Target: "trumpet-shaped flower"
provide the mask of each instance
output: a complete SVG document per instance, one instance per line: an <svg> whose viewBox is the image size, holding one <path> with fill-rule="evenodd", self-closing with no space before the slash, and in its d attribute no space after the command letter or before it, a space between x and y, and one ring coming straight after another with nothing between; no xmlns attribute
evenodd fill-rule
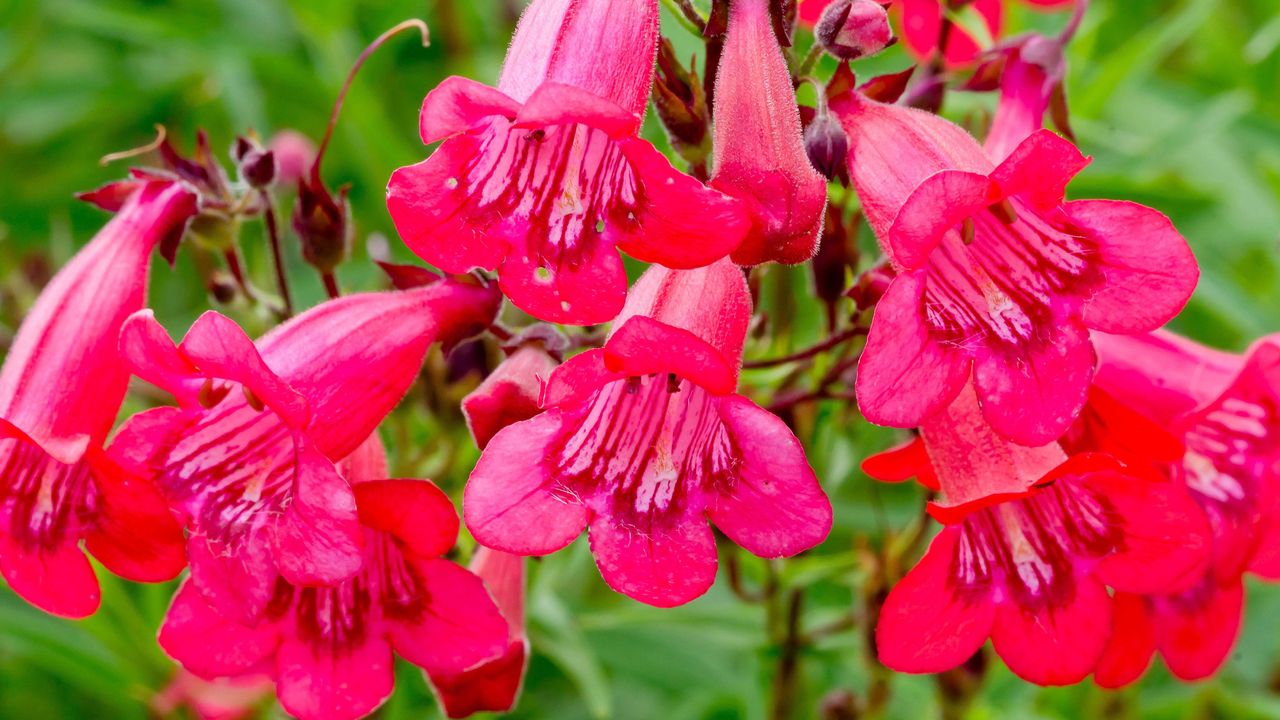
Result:
<svg viewBox="0 0 1280 720"><path fill-rule="evenodd" d="M724 260L707 268L682 272L653 267L637 282L604 348L577 355L554 371L543 395L543 413L501 430L486 447L470 478L464 498L464 517L476 540L489 547L520 555L542 555L561 550L588 526L591 546L604 579L613 589L649 604L671 607L699 597L713 582L717 563L715 541L708 520L745 549L763 557L791 556L824 540L831 525L831 507L806 461L799 442L781 420L734 393L751 306L742 271Z"/></svg>
<svg viewBox="0 0 1280 720"><path fill-rule="evenodd" d="M101 450L126 394L129 370L116 345L124 320L144 305L151 254L156 245L181 231L197 207L194 195L177 182L140 180L116 183L85 197L117 211L115 217L50 281L20 327L0 373L0 572L17 594L48 613L81 618L97 610L100 590L91 565L80 548L80 540L108 569L134 581L162 581L174 577L184 565L181 530L152 486L113 463Z"/></svg>
<svg viewBox="0 0 1280 720"><path fill-rule="evenodd" d="M1053 442L1065 432L1084 404L1096 361L1088 330L1122 333L1150 332L1171 318L1188 300L1199 274L1189 247L1164 215L1135 203L1103 200L1063 201L1065 185L1088 161L1070 143L1045 129L1028 136L999 166L993 163L974 139L959 127L926 112L874 102L851 92L832 99L831 106L843 123L850 141L848 167L868 219L897 274L878 305L856 382L859 404L869 421L912 428L949 404L972 378L986 420L1003 436L1028 446Z"/></svg>
<svg viewBox="0 0 1280 720"><path fill-rule="evenodd" d="M507 626L479 578L441 556L454 546L458 529L457 515L447 496L427 480L387 480L384 452L375 434L339 465L340 472L351 483L358 510L361 564L358 574L330 586L300 587L281 578L274 583L270 600L259 621L249 625L221 612L188 580L178 591L159 634L161 646L190 672L205 678L234 677L266 670L276 679L278 696L285 710L302 720L347 720L367 716L389 696L394 686L393 653L425 669L429 676L449 676L498 656L506 646Z"/></svg>
<svg viewBox="0 0 1280 720"><path fill-rule="evenodd" d="M518 307L544 320L574 324L606 323L618 313L625 299L626 279L617 247L640 260L681 268L700 267L728 254L741 243L749 223L738 203L675 170L657 150L637 135L652 81L658 37L658 0L536 0L524 11L495 89L461 77L449 77L426 97L420 114L423 143L445 142L424 162L395 171L388 186L388 208L402 238L422 258L448 272L464 272L474 268L497 269L502 290Z"/></svg>
<svg viewBox="0 0 1280 720"><path fill-rule="evenodd" d="M162 407L136 415L120 432L112 451L154 480L174 508L185 517L189 531L187 549L192 568L192 585L223 613L249 621L256 618L269 606L279 578L298 586L332 584L350 577L360 569L362 556L356 506L346 481L334 469L333 462L353 452L408 390L430 345L438 340L448 343L490 324L499 301L493 290L443 279L424 287L394 292L353 295L325 303L277 327L254 344L230 319L212 312L202 315L177 347L148 312L133 316L124 328L121 344L139 376L174 394L180 407Z"/></svg>

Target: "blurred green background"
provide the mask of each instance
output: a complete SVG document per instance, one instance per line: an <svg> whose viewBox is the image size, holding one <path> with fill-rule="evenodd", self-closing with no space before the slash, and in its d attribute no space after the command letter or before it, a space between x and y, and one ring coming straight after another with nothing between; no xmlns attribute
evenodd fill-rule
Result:
<svg viewBox="0 0 1280 720"><path fill-rule="evenodd" d="M288 127L318 138L343 77L361 48L383 30L408 17L423 17L432 27L433 45L424 50L409 32L370 59L349 96L324 172L331 187L348 182L359 234L354 257L338 274L349 289L377 286L364 241L382 234L402 259L381 198L390 170L422 158L415 115L423 94L449 73L494 82L519 4L516 0L133 0L0 0L0 342L11 334L39 286L105 219L71 196L122 174L125 165L98 166L102 154L147 143L159 122L187 149L197 127L207 128L219 151L249 127L266 137ZM788 604L802 600L800 622L806 631L836 622L877 590L875 558L881 547L908 539L922 499L911 487L875 487L855 469L862 456L888 446L893 434L868 426L843 402L827 401L798 409L793 420L836 506L837 529L819 550L779 566L742 558L745 585L772 584L776 601L756 605L736 599L724 577L706 597L673 611L648 608L606 591L583 543L531 566L530 629L535 652L517 718L769 718L779 662L797 662L792 718L816 717L843 692L895 719L940 717L944 693L968 682L963 672L944 678L888 676L868 659L865 622L788 647L784 642ZM1199 291L1175 326L1198 339L1235 350L1280 326L1280 4L1275 0L1096 0L1070 53L1068 93L1081 146L1096 159L1071 187L1072 196L1134 199L1167 212L1190 240L1203 269ZM132 586L104 575L104 608L89 621L69 622L47 617L0 590L0 718L154 717L154 697L175 671L153 640L173 588ZM1251 586L1246 625L1234 654L1214 681L1188 687L1157 667L1140 686L1112 695L1090 686L1045 691L1025 685L993 661L967 718L1280 718L1280 593L1256 583ZM432 476L456 496L476 455L454 406L477 378L448 376L440 357L432 358L423 382L384 427L397 472ZM763 301L773 321L771 338L748 346L748 357L770 356L810 344L823 333L821 311L807 295L806 270L771 270ZM176 331L210 305L204 285L185 251L175 271L157 268L151 292L159 314ZM415 669L402 667L396 693L379 718L437 718L430 692ZM289 266L304 307L320 299L320 287L288 237ZM253 279L271 286L259 227L250 226L242 241ZM1063 15L1031 13L1010 1L1010 29L1062 27ZM992 98L951 95L947 114L972 119L989 110ZM861 73L903 68L910 61L897 49L856 68ZM747 391L765 400L781 371L747 373ZM699 44L668 16L663 27L686 59ZM224 309L248 324L265 325L263 314L238 306Z"/></svg>

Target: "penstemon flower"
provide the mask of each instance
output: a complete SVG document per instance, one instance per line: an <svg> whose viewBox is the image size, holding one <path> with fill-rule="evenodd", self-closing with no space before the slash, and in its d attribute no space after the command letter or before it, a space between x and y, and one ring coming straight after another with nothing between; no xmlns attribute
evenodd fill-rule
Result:
<svg viewBox="0 0 1280 720"><path fill-rule="evenodd" d="M134 416L120 432L112 450L151 478L188 523L192 585L224 614L250 621L266 610L279 578L300 586L331 584L348 578L361 568L360 532L350 488L332 464L355 450L401 399L417 375L425 353L433 341L451 343L490 324L499 303L493 290L444 279L423 287L403 291L354 295L325 303L277 327L254 343L228 318L211 312L200 317L177 348L148 312L133 316L124 328L121 344L139 376L174 394L181 406L159 408Z"/></svg>
<svg viewBox="0 0 1280 720"><path fill-rule="evenodd" d="M49 283L22 324L0 372L0 572L17 594L48 613L83 618L99 607L99 586L80 542L110 570L132 580L156 582L173 578L184 566L181 530L151 485L125 471L102 452L125 395L130 372L116 345L125 318L143 307L152 250L166 239L179 235L196 209L196 197L178 182L140 179L115 183L85 196L117 214Z"/></svg>
<svg viewBox="0 0 1280 720"><path fill-rule="evenodd" d="M850 140L848 167L867 218L897 274L877 308L857 379L858 403L869 421L885 425L913 428L950 403L972 378L985 418L998 433L1021 444L1040 445L1060 438L1083 407L1096 361L1088 330L1133 334L1155 329L1178 313L1194 288L1199 272L1188 246L1164 215L1136 203L1104 200L1063 201L1065 185L1089 162L1071 143L1044 129L1029 136L997 166L968 133L941 118L918 110L881 104L849 91L831 99L831 108L841 119Z"/></svg>
<svg viewBox="0 0 1280 720"><path fill-rule="evenodd" d="M520 555L544 555L564 548L588 526L591 546L603 578L615 590L651 605L674 606L699 597L713 582L717 565L715 543L708 520L745 549L763 557L791 556L824 540L831 525L831 507L806 461L801 446L781 420L734 393L752 303L741 270L724 260L707 268L682 272L653 267L633 286L626 306L603 349L587 351L569 360L551 375L538 416L503 429L488 443L469 481L464 498L464 517L476 540L489 547Z"/></svg>
<svg viewBox="0 0 1280 720"><path fill-rule="evenodd" d="M887 667L904 672L939 672L963 663L990 637L996 651L1016 675L1043 686L1078 683L1098 666L1111 635L1113 608L1106 586L1133 593L1179 591L1195 583L1210 559L1207 520L1180 486L1137 476L1104 454L1067 455L1057 443L1031 448L1006 442L984 422L973 390L965 388L954 403L920 429L929 467L886 473L892 481L914 473L933 474L945 499L929 509L945 525L918 564L892 588L880 614L875 636L880 659ZM898 452L896 464L920 462L919 452Z"/></svg>
<svg viewBox="0 0 1280 720"><path fill-rule="evenodd" d="M340 464L340 470L352 486L359 513L362 563L358 574L330 586L300 587L281 579L274 583L270 600L259 621L251 626L221 612L189 580L179 589L158 636L162 647L188 670L203 678L234 677L267 669L276 680L278 697L286 711L302 720L343 720L364 717L389 697L394 685L393 652L427 671L429 677L451 675L499 656L506 647L507 625L478 577L442 557L455 545L458 518L446 494L425 480L387 480L383 446L374 434Z"/></svg>
<svg viewBox="0 0 1280 720"><path fill-rule="evenodd" d="M801 133L800 116L786 60L775 37L768 0L738 0L730 5L728 28L716 81L714 109L714 171L710 185L745 202L754 222L744 242L730 255L740 265L754 265L771 261L794 264L806 261L816 253L826 206L826 179L809 163Z"/></svg>
<svg viewBox="0 0 1280 720"><path fill-rule="evenodd" d="M653 77L658 38L658 0L536 0L524 11L496 89L457 76L444 80L424 101L420 120L423 143L444 142L427 161L395 171L388 187L388 208L402 238L420 257L450 273L478 268L497 270L503 292L520 308L543 320L581 325L608 322L622 309L627 283L617 247L639 260L680 268L702 267L738 247L749 225L740 204L675 170L664 156L637 135Z"/></svg>

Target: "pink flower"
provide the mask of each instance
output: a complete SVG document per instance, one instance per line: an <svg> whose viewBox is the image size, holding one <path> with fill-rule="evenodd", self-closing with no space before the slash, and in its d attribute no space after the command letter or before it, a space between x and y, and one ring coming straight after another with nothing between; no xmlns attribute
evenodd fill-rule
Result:
<svg viewBox="0 0 1280 720"><path fill-rule="evenodd" d="M713 582L716 569L715 541L707 519L746 550L765 557L790 556L824 540L831 526L831 508L806 461L801 446L781 420L734 393L751 306L743 273L725 259L709 267L688 272L653 267L636 282L604 348L577 355L553 372L543 396L543 413L503 429L488 444L471 476L464 498L464 517L476 540L489 547L520 555L544 555L564 548L588 526L592 550L605 581L615 590L651 605L674 606L699 597Z"/></svg>
<svg viewBox="0 0 1280 720"><path fill-rule="evenodd" d="M477 712L506 712L514 708L521 689L529 653L529 642L524 629L524 594L525 558L480 546L472 559L470 569L482 579L490 591L509 626L508 646L500 657L451 676L437 675L432 678L435 691L449 718L462 718Z"/></svg>
<svg viewBox="0 0 1280 720"><path fill-rule="evenodd" d="M424 143L446 140L427 161L395 171L388 186L388 207L401 236L419 256L449 272L497 268L502 289L518 307L544 320L574 324L604 323L617 315L625 299L626 279L617 247L640 260L678 268L700 267L728 254L742 241L748 225L739 204L674 169L664 156L637 135L651 85L659 34L657 0L536 0L525 11L508 52L497 90L457 76L445 80L424 99L420 129Z"/></svg>
<svg viewBox="0 0 1280 720"><path fill-rule="evenodd" d="M93 569L80 547L80 542L111 571L134 581L158 582L174 577L184 565L180 529L153 488L116 465L101 451L126 393L129 373L116 342L125 319L144 305L151 252L159 242L181 232L196 208L195 197L177 182L140 180L113 184L85 197L118 213L48 284L20 327L0 374L0 572L17 594L45 611L68 617L85 617L97 610L100 595Z"/></svg>
<svg viewBox="0 0 1280 720"><path fill-rule="evenodd" d="M252 716L256 707L273 694L273 683L268 675L246 675L227 679L205 680L183 669L179 669L164 689L153 698L152 707L160 717L172 717L184 709L199 720L241 720Z"/></svg>
<svg viewBox="0 0 1280 720"><path fill-rule="evenodd" d="M181 407L162 407L136 415L121 431L112 450L140 472L146 472L186 520L189 531L187 549L192 567L192 587L225 614L251 622L267 609L280 575L288 583L303 586L330 584L347 579L361 567L360 531L351 490L332 464L355 450L403 396L417 375L427 348L437 340L449 343L490 324L498 306L496 291L443 279L428 286L405 291L352 295L323 304L281 325L254 343L229 318L210 312L200 317L177 348L148 312L133 316L123 329L122 346L138 375L174 394Z"/></svg>
<svg viewBox="0 0 1280 720"><path fill-rule="evenodd" d="M541 342L521 345L507 358L472 392L463 399L461 408L477 446L483 449L498 431L513 423L531 418L540 412L539 401L542 388L558 364Z"/></svg>
<svg viewBox="0 0 1280 720"><path fill-rule="evenodd" d="M830 54L840 60L852 60L875 54L895 43L896 39L890 26L886 4L872 0L837 0L823 10L820 20L814 27L815 40Z"/></svg>
<svg viewBox="0 0 1280 720"><path fill-rule="evenodd" d="M1111 633L1113 608L1105 586L1136 593L1181 590L1196 582L1209 560L1207 521L1180 486L1135 476L1104 455L1069 456L1056 444L1030 448L1006 442L983 421L973 390L965 389L955 403L921 427L922 439L946 504L933 503L930 512L945 525L919 563L893 587L881 611L876 637L880 660L894 670L917 673L944 671L965 662L990 636L996 651L1016 675L1043 686L1079 682L1099 665Z"/></svg>
<svg viewBox="0 0 1280 720"><path fill-rule="evenodd" d="M730 255L740 265L754 265L772 261L791 264L804 262L816 253L826 206L826 180L808 161L802 136L799 111L788 65L774 33L768 0L738 0L730 6L727 31L716 82L714 108L714 169L711 186L744 201L754 221L745 241Z"/></svg>
<svg viewBox="0 0 1280 720"><path fill-rule="evenodd" d="M938 50L943 17L943 6L946 0L902 0L897 5L903 36L907 50L919 60L930 59ZM962 26L953 24L946 36L944 58L945 68L961 68L972 64L981 54L984 48L980 43L989 42L986 38L975 38ZM1004 0L975 0L968 6L984 26L989 38L998 38L1003 28L1004 20Z"/></svg>
<svg viewBox="0 0 1280 720"><path fill-rule="evenodd" d="M459 519L446 495L427 480L387 480L383 446L374 434L340 465L342 473L351 482L359 511L361 564L357 575L328 587L299 587L282 579L275 582L270 600L259 622L251 626L221 612L195 588L194 577L180 587L158 636L161 646L188 670L203 678L234 677L265 669L275 677L279 699L285 710L303 720L363 718L389 697L394 685L393 652L426 670L429 676L455 673L500 655L506 646L507 626L479 578L440 556L454 547Z"/></svg>
<svg viewBox="0 0 1280 720"><path fill-rule="evenodd" d="M1088 330L1128 333L1151 331L1173 317L1189 298L1199 273L1187 244L1164 215L1135 203L1100 200L1063 202L1065 185L1088 161L1067 141L1045 129L1031 135L997 166L968 133L937 116L917 110L874 102L850 92L830 101L850 137L848 168L868 219L897 274L877 308L857 380L858 403L869 420L879 424L912 428L948 404L972 377L986 420L1002 435L1022 444L1039 445L1059 438L1083 406L1096 361Z"/></svg>

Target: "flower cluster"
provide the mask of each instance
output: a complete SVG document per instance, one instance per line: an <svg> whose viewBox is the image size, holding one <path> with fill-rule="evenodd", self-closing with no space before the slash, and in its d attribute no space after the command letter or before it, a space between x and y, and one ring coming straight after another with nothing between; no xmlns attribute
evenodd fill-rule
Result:
<svg viewBox="0 0 1280 720"><path fill-rule="evenodd" d="M558 553L585 532L603 582L618 593L659 608L689 603L709 590L718 575L717 536L760 558L790 558L825 541L834 512L786 410L803 401L851 399L869 422L914 431L908 444L864 461L866 473L888 482L917 477L931 492L927 515L942 526L920 559L883 597L874 634L879 661L898 672L941 672L965 663L988 641L1012 671L1031 683L1123 685L1140 677L1157 651L1179 678L1202 679L1222 664L1239 629L1245 573L1279 579L1280 341L1264 338L1242 357L1208 349L1162 330L1192 296L1199 270L1187 243L1162 213L1129 201L1065 199L1068 184L1090 161L1067 135L1063 57L1085 3L1060 37L1016 37L984 52L929 0L805 2L799 9L839 68L825 84L789 65L790 19L770 0L718 0L709 19L684 6L713 49L704 83L661 42L658 0L533 0L519 21L496 87L452 76L427 93L419 116L422 142L438 145L425 160L390 174L386 207L407 248L444 273L383 262L395 289L341 296L333 270L350 255L351 210L320 181L320 157L294 135L265 147L249 137L235 144L239 181L230 181L202 141L194 161L159 143L162 164L85 196L117 215L48 285L17 334L0 377L0 573L18 594L48 613L81 618L97 609L100 592L85 550L110 571L142 583L172 580L189 567L159 632L160 646L184 668L162 702L212 703L220 686L253 695L272 685L284 709L301 718L360 718L392 693L396 656L423 669L450 717L514 707L531 649L524 627L524 558ZM466 569L452 560L461 524L451 496L428 480L391 479L379 427L421 378L428 354L486 333L505 357L460 404L480 454L462 491L461 521L478 544ZM740 389L749 337L767 323L753 307L762 265L812 263L834 337L801 359L867 336L859 355L836 364L815 392L756 405L757 388ZM152 248L171 260L183 237L223 254L242 294L281 320L255 339L228 315L207 311L176 343L144 300ZM253 288L241 274L234 232L243 216L262 215L277 242L271 186L284 177L299 185L292 226L332 298L294 316L277 244L278 300ZM967 70L966 90L999 90L995 116L983 141L934 112L947 82ZM884 259L848 284L847 269L859 267L827 178L850 184ZM894 45L891 17L928 70L857 82L847 62ZM115 424L132 374L173 399ZM688 171L684 173L641 135L648 98ZM998 32L1001 2L978 0L971 7ZM844 294L856 302L853 327L836 333ZM652 265L630 283L621 253ZM816 108L799 105L796 86L819 86ZM544 323L609 326L607 332L556 329Z"/></svg>

